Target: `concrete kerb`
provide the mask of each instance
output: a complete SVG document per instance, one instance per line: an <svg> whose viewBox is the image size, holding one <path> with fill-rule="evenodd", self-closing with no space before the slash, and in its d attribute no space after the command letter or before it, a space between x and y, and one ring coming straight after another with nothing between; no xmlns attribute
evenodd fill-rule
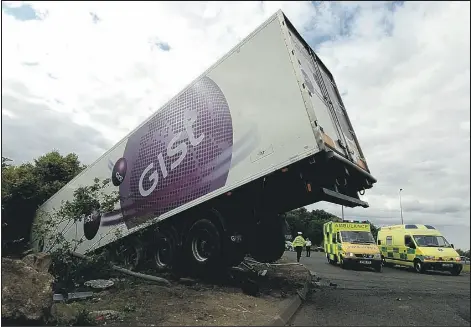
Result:
<svg viewBox="0 0 471 327"><path fill-rule="evenodd" d="M311 290L312 283L316 275L313 271L309 271L309 276L302 289L297 291L297 295L283 301L279 306L283 308L279 314L268 324L265 326L285 326L290 320L294 315L302 304L306 299L310 290Z"/></svg>

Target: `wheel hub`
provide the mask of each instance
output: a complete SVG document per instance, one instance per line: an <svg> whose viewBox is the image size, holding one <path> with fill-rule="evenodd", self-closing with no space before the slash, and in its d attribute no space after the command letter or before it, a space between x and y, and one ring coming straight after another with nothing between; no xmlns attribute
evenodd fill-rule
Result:
<svg viewBox="0 0 471 327"><path fill-rule="evenodd" d="M192 249L193 255L198 262L203 262L208 260L211 255L211 248L206 239L200 238L194 238L192 242Z"/></svg>
<svg viewBox="0 0 471 327"><path fill-rule="evenodd" d="M417 271L421 271L422 267L420 262L417 262L416 265L416 269Z"/></svg>

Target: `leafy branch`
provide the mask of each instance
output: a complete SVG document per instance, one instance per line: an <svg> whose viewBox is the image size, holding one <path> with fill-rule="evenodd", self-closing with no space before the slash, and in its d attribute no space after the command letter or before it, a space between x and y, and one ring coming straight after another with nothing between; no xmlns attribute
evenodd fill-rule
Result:
<svg viewBox="0 0 471 327"><path fill-rule="evenodd" d="M56 283L60 284L64 288L69 288L80 282L91 272L97 273L109 268L109 260L107 260L107 253L93 254L89 255L89 260L84 261L70 256L70 252L75 252L84 241L83 237L79 239L68 239L64 236L66 231L90 215L95 212L105 213L113 210L119 200L119 193L116 191L109 191L110 179L106 179L101 181L97 177L92 185L80 187L74 191L72 200L63 201L60 207L49 211L43 210L39 212L37 219L33 226L33 242L39 250L50 253L52 258L52 262L51 271L56 278Z"/></svg>

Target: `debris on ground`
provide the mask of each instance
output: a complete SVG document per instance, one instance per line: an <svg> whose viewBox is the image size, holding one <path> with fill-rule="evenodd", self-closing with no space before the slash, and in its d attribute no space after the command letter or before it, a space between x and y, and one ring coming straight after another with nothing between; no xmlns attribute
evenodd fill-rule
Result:
<svg viewBox="0 0 471 327"><path fill-rule="evenodd" d="M62 302L66 300L66 299L63 294L53 294L53 301L56 302Z"/></svg>
<svg viewBox="0 0 471 327"><path fill-rule="evenodd" d="M184 285L190 286L196 284L196 280L195 280L191 278L181 278L177 281L180 283Z"/></svg>
<svg viewBox="0 0 471 327"><path fill-rule="evenodd" d="M66 304L68 303L54 303L51 309L50 316L48 323L51 324L55 324L61 326L69 326L76 325L80 326L93 325L97 324L95 322L90 320L87 312L80 304L76 303Z"/></svg>
<svg viewBox="0 0 471 327"><path fill-rule="evenodd" d="M75 292L71 293L68 293L68 297L67 299L68 301L73 300L81 300L93 297L94 293L92 292Z"/></svg>
<svg viewBox="0 0 471 327"><path fill-rule="evenodd" d="M99 324L111 321L121 320L123 315L119 312L114 310L101 310L99 311L93 311L88 314L89 318L93 321L93 320L97 322Z"/></svg>
<svg viewBox="0 0 471 327"><path fill-rule="evenodd" d="M92 280L85 284L89 287L99 285L99 293L83 292L83 285L74 290L66 290L70 293L53 294L51 288L46 295L51 306L47 325L112 325L134 325L149 326L166 325L183 326L194 325L198 326L263 325L268 323L278 314L281 300L294 295L311 278L308 271L303 265L284 265L281 259L277 264L269 265L251 262L249 271L243 269L208 281L190 278L168 279L172 286L166 287L144 279L128 276L124 278L117 273L113 273L100 281ZM53 297L57 302L52 305ZM164 277L170 277L164 274L158 274ZM112 283L113 287L104 287ZM39 275L35 269L30 269Z"/></svg>
<svg viewBox="0 0 471 327"><path fill-rule="evenodd" d="M68 293L66 297L62 294L53 294L53 301L55 302L59 302L75 300L81 300L93 297L94 293L92 292L71 292L73 293Z"/></svg>
<svg viewBox="0 0 471 327"><path fill-rule="evenodd" d="M115 283L111 280L99 279L95 279L97 280L90 280L85 282L84 285L95 289L106 289L112 287L114 284Z"/></svg>

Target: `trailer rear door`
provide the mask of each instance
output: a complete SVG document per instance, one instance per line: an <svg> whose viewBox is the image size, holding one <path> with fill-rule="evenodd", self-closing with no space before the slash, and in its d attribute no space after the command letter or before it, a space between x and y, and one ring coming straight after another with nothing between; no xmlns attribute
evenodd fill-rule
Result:
<svg viewBox="0 0 471 327"><path fill-rule="evenodd" d="M296 30L286 18L285 19L295 54L306 86L312 94L311 99L317 121L320 127L325 145L355 164L368 172L369 171L358 141L332 75L310 47L302 38Z"/></svg>

